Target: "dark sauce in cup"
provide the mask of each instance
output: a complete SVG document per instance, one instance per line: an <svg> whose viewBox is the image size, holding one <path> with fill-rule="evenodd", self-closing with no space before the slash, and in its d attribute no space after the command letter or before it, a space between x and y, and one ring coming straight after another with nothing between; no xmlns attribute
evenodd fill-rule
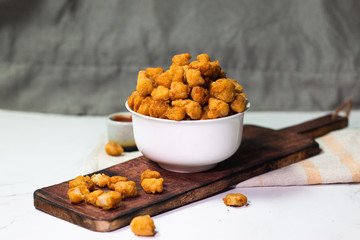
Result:
<svg viewBox="0 0 360 240"><path fill-rule="evenodd" d="M110 119L114 121L123 122L132 122L132 117L131 115L127 116L123 115L115 115L110 118Z"/></svg>

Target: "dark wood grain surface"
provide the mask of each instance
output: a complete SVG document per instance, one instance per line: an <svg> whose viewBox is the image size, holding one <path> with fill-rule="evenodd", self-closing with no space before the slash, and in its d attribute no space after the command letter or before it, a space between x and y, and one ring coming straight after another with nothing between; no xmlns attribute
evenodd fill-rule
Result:
<svg viewBox="0 0 360 240"><path fill-rule="evenodd" d="M245 125L244 130L242 144L235 154L209 171L197 173L177 173L168 171L161 168L155 163L145 157L141 157L98 171L111 176L118 175L125 176L136 182L139 194L137 198L128 198L122 201L119 207L108 212L83 202L77 205L70 203L67 195L68 181L34 191L34 204L36 208L57 217L94 231L111 231L119 228L128 225L133 217L146 214L153 216L210 196L225 190L230 186L266 172L283 167L319 153L319 146L310 136L319 136L333 130L346 127L348 118L324 116L324 117L277 131L257 126ZM164 192L160 194L146 194L142 189L140 183L140 174L147 169L159 171L164 180Z"/></svg>

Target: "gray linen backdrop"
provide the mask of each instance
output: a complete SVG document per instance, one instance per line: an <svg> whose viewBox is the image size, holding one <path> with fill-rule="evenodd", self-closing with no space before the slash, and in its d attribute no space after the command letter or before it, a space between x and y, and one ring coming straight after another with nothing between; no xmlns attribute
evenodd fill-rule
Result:
<svg viewBox="0 0 360 240"><path fill-rule="evenodd" d="M70 114L100 115L125 110L125 100L135 88L138 71L150 67L169 68L173 54L189 52L195 60L197 54L208 53L213 60L218 60L228 76L237 80L243 85L253 110L282 111L332 110L349 98L353 99L355 109L360 107L360 84L359 80L360 62L360 0L244 0L240 1L224 0L219 1L211 0L180 1L164 0L0 0L0 109Z"/></svg>

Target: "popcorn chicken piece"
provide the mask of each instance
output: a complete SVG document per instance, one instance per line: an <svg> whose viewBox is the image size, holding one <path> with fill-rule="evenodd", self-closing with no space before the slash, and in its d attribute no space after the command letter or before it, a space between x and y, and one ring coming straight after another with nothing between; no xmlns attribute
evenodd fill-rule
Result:
<svg viewBox="0 0 360 240"><path fill-rule="evenodd" d="M69 188L71 188L79 186L84 186L90 190L91 192L94 189L95 185L91 180L89 176L84 176L80 175L73 180L69 181Z"/></svg>
<svg viewBox="0 0 360 240"><path fill-rule="evenodd" d="M178 107L177 106L169 108L165 114L165 115L168 119L173 120L179 121L184 119L186 115L185 107Z"/></svg>
<svg viewBox="0 0 360 240"><path fill-rule="evenodd" d="M155 79L155 83L158 85L165 86L163 87L170 88L171 83L172 81L172 77L169 70L167 71L166 71L159 76L157 77L159 78Z"/></svg>
<svg viewBox="0 0 360 240"><path fill-rule="evenodd" d="M138 93L140 92L135 91L133 92L132 92L131 96L127 98L127 103L130 108L136 112L138 111L139 105L140 107L142 100L145 98L143 97Z"/></svg>
<svg viewBox="0 0 360 240"><path fill-rule="evenodd" d="M161 85L153 89L152 93L151 91L151 96L153 100L166 101L168 101L170 99L169 88L162 86Z"/></svg>
<svg viewBox="0 0 360 240"><path fill-rule="evenodd" d="M118 182L123 181L127 181L128 179L127 177L119 176L112 176L112 178L111 176L107 185L108 188L112 190L115 190L115 184Z"/></svg>
<svg viewBox="0 0 360 240"><path fill-rule="evenodd" d="M210 62L205 61L199 62L201 61L194 61L190 63L189 66L190 69L195 69L200 71L202 76L208 76L212 73L211 69L211 65Z"/></svg>
<svg viewBox="0 0 360 240"><path fill-rule="evenodd" d="M235 87L232 81L231 81L227 79L219 79L210 84L210 94L211 96L224 101L228 103L234 100L235 96Z"/></svg>
<svg viewBox="0 0 360 240"><path fill-rule="evenodd" d="M208 115L209 111L209 107L207 104L203 109L202 114L200 120L205 120L209 119Z"/></svg>
<svg viewBox="0 0 360 240"><path fill-rule="evenodd" d="M90 192L86 186L82 185L75 187L69 189L67 193L70 201L72 203L77 204L83 201L86 195Z"/></svg>
<svg viewBox="0 0 360 240"><path fill-rule="evenodd" d="M189 60L191 59L191 55L187 53L183 53L183 54L174 55L172 59L172 63L175 65L181 66L188 65L189 65Z"/></svg>
<svg viewBox="0 0 360 240"><path fill-rule="evenodd" d="M137 82L137 84L136 89L139 94L144 97L151 94L152 91L154 87L153 81L148 77L145 71L139 71Z"/></svg>
<svg viewBox="0 0 360 240"><path fill-rule="evenodd" d="M186 99L188 96L191 90L189 86L181 82L172 82L170 87L170 91L169 92L171 100L182 99Z"/></svg>
<svg viewBox="0 0 360 240"><path fill-rule="evenodd" d="M237 93L241 93L243 92L243 88L236 80L228 78L228 80L232 82L234 85L236 94Z"/></svg>
<svg viewBox="0 0 360 240"><path fill-rule="evenodd" d="M133 233L138 236L154 236L155 234L155 227L156 229L154 222L150 216L148 215L144 215L146 216L140 216L133 218L130 224L130 227Z"/></svg>
<svg viewBox="0 0 360 240"><path fill-rule="evenodd" d="M108 155L113 156L117 156L121 155L124 151L124 150L120 144L115 142L108 142L105 147L105 150Z"/></svg>
<svg viewBox="0 0 360 240"><path fill-rule="evenodd" d="M199 54L197 57L197 60L200 62L210 62L210 58L208 54L204 53L201 53L203 54Z"/></svg>
<svg viewBox="0 0 360 240"><path fill-rule="evenodd" d="M103 174L95 174L91 176L91 180L98 186L101 187L105 187L108 183L110 181L110 177L102 173Z"/></svg>
<svg viewBox="0 0 360 240"><path fill-rule="evenodd" d="M156 67L158 68L146 68L145 73L146 71L147 76L153 80L156 81L156 79L165 71L160 67Z"/></svg>
<svg viewBox="0 0 360 240"><path fill-rule="evenodd" d="M210 97L210 94L208 90L204 88L199 86L194 86L196 87L192 88L190 95L192 100L199 103L199 104L203 105L207 104Z"/></svg>
<svg viewBox="0 0 360 240"><path fill-rule="evenodd" d="M209 107L208 118L213 119L227 116L229 112L229 105L225 102L221 100L214 98L210 98L209 101Z"/></svg>
<svg viewBox="0 0 360 240"><path fill-rule="evenodd" d="M103 191L101 190L96 190L90 193L85 196L85 200L86 202L91 204L95 206L96 206L96 202L98 197L102 194L103 194Z"/></svg>
<svg viewBox="0 0 360 240"><path fill-rule="evenodd" d="M202 111L201 107L199 103L188 99L182 100L176 100L172 101L172 105L177 107L181 107L185 108L185 111L186 113L190 118L195 120L200 119L202 112Z"/></svg>
<svg viewBox="0 0 360 240"><path fill-rule="evenodd" d="M169 69L170 77L171 75L172 82L182 82L183 84L184 80L184 68L182 66L172 65L171 65Z"/></svg>
<svg viewBox="0 0 360 240"><path fill-rule="evenodd" d="M212 80L214 81L218 79L221 72L221 68L219 64L219 62L218 60L211 62L210 63L210 67L211 65L209 73L205 76L207 76Z"/></svg>
<svg viewBox="0 0 360 240"><path fill-rule="evenodd" d="M248 205L247 204L247 197L245 195L238 193L228 193L224 199L223 197L223 202L228 206L236 206L240 207Z"/></svg>
<svg viewBox="0 0 360 240"><path fill-rule="evenodd" d="M106 193L103 193L97 197L96 204L96 206L100 207L105 210L109 210L117 207L121 201L122 199L121 193L114 191L110 191Z"/></svg>
<svg viewBox="0 0 360 240"><path fill-rule="evenodd" d="M199 70L193 69L189 69L186 74L186 80L189 86L192 88L196 86L200 86L206 83L204 79L201 75L201 72Z"/></svg>
<svg viewBox="0 0 360 240"><path fill-rule="evenodd" d="M140 114L142 114L147 116L151 115L149 113L150 106L152 102L152 100L150 96L145 97L143 100L142 100L140 105L137 111L136 112Z"/></svg>
<svg viewBox="0 0 360 240"><path fill-rule="evenodd" d="M160 178L160 173L157 171L153 171L149 169L148 169L142 173L141 176L141 183L144 179L151 178Z"/></svg>
<svg viewBox="0 0 360 240"><path fill-rule="evenodd" d="M129 197L135 197L139 194L138 193L136 186L136 183L133 181L119 181L114 185L115 189L115 191L121 193L121 195L124 197L122 198Z"/></svg>
<svg viewBox="0 0 360 240"><path fill-rule="evenodd" d="M170 107L169 103L168 102L160 101L152 101L152 102L149 109L149 113L151 117L160 118L165 118L166 113Z"/></svg>
<svg viewBox="0 0 360 240"><path fill-rule="evenodd" d="M235 112L239 113L243 112L246 108L246 98L245 94L241 93L240 94L236 94L235 98L230 104L230 108Z"/></svg>
<svg viewBox="0 0 360 240"><path fill-rule="evenodd" d="M143 180L141 183L142 188L143 188L146 193L151 193L155 194L156 192L160 193L163 192L163 178L145 178L147 179L143 179Z"/></svg>

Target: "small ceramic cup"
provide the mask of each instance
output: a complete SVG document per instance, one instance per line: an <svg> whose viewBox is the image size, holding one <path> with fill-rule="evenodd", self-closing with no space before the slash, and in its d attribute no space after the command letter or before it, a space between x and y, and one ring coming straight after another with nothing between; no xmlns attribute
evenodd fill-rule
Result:
<svg viewBox="0 0 360 240"><path fill-rule="evenodd" d="M133 126L131 113L127 112L117 112L119 113L114 113L109 115L107 119L107 131L108 141L111 142L116 142L120 144L124 149L126 151L133 151L137 150L137 149L134 138L133 131Z"/></svg>

